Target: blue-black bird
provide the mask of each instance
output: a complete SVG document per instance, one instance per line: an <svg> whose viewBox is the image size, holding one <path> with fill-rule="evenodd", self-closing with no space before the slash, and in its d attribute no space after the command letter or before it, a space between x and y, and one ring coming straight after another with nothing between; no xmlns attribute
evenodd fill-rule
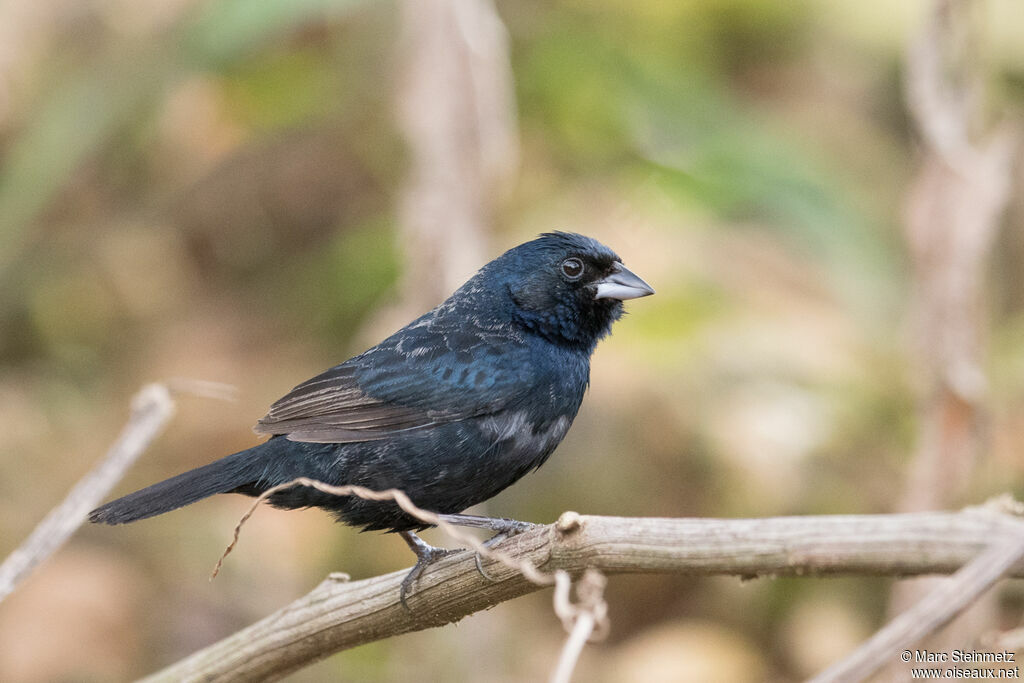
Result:
<svg viewBox="0 0 1024 683"><path fill-rule="evenodd" d="M590 237L555 231L513 248L486 265L444 302L372 348L299 385L275 403L253 429L272 437L267 441L110 502L89 513L91 521L117 525L161 514L222 492L257 496L274 486L303 476L334 485L358 485L378 490L398 487L418 506L440 514L451 523L488 528L500 534L514 533L527 526L516 521L457 514L490 498L544 463L568 431L588 386L591 353L623 312L622 301L654 294L652 287L624 267L617 254ZM417 556L417 564L403 583L401 597L427 564L447 551L427 545L414 532L428 526L403 512L393 503L330 495L309 487L298 486L274 493L268 501L279 508L321 507L353 527L399 532Z"/></svg>

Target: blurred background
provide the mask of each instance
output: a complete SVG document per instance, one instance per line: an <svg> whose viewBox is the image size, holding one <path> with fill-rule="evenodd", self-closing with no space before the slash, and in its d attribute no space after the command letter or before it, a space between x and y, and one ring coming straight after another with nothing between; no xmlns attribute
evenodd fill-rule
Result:
<svg viewBox="0 0 1024 683"><path fill-rule="evenodd" d="M952 290L969 295L959 322L942 316L914 230L929 154L903 96L908 46L926 20L927 3L722 0L559 1L515 0L28 0L0 3L0 557L6 556L101 456L126 420L130 398L144 382L187 376L237 385L236 403L185 397L171 426L117 488L121 494L256 443L250 425L294 384L364 349L438 302L486 261L551 228L586 233L613 247L658 293L636 303L594 355L591 390L571 432L548 464L487 504L490 514L548 523L566 509L603 515L724 517L878 512L969 504L1022 486L1024 421L1024 201L1019 174L1002 174L1007 186L987 222L994 226ZM7 681L108 681L143 676L237 630L302 595L333 570L362 578L410 566L411 554L397 537L356 533L317 511L258 511L217 580L206 580L249 499L225 496L124 528L86 528L0 606L0 679ZM613 635L583 653L578 681L797 680L841 656L885 621L891 581L865 578L756 580L670 576L612 577L608 590ZM337 655L292 676L291 681L542 680L553 667L565 636L544 591L433 631L406 635ZM968 133L977 142L1024 99L1024 15L1014 0L972 3L980 96ZM969 445L954 468L931 460L930 411L945 400L959 418L938 425ZM946 373L928 325L967 333L966 374ZM990 607L987 629L1013 627L1024 621L1024 589L1009 584ZM955 481L914 488L926 471Z"/></svg>

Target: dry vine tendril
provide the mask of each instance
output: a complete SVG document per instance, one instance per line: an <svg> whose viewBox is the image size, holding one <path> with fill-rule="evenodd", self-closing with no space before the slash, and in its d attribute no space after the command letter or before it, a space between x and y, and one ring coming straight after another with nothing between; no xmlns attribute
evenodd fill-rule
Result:
<svg viewBox="0 0 1024 683"><path fill-rule="evenodd" d="M366 500L377 501L393 500L403 511L429 525L436 526L460 543L464 543L480 557L498 562L521 573L529 581L539 586L555 585L553 604L556 613L569 635L551 679L552 683L567 683L585 643L603 639L607 635L610 625L603 593L608 579L596 570L588 569L576 584L577 603L573 604L570 598L572 579L563 569L552 573L542 572L529 560L517 560L503 551L491 549L478 539L444 520L437 514L417 507L402 490L396 489L378 491L355 485L333 486L308 478L297 478L291 481L272 487L257 497L235 526L232 539L218 560L211 574L211 580L217 576L226 558L238 543L242 527L254 513L261 503L277 492L295 486L307 486L329 494L341 496L353 495Z"/></svg>

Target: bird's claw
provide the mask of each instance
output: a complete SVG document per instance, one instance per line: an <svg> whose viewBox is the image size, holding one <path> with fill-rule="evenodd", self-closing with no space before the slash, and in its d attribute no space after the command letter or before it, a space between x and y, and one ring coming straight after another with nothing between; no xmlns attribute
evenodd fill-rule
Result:
<svg viewBox="0 0 1024 683"><path fill-rule="evenodd" d="M506 518L496 518L476 515L456 514L443 514L439 516L441 520L451 525L474 528L487 529L498 534L516 535L537 526L532 523Z"/></svg>
<svg viewBox="0 0 1024 683"><path fill-rule="evenodd" d="M496 524L498 533L483 543L483 547L488 549L509 538L529 530L537 526L533 523L503 518L499 518L494 520L505 524ZM475 565L477 570L484 579L492 583L497 580L485 571L483 567L481 554L479 551L475 553Z"/></svg>
<svg viewBox="0 0 1024 683"><path fill-rule="evenodd" d="M482 557L480 553L476 552L474 556L475 561L475 565L478 572L485 580L492 583L496 581L496 579L486 572L483 567L482 562Z"/></svg>
<svg viewBox="0 0 1024 683"><path fill-rule="evenodd" d="M410 589L420 577L426 568L435 561L447 555L461 551L461 549L456 550L427 546L427 549L421 549L417 553L417 561L415 565L404 578L400 586L400 603L406 611L411 612L410 608L407 601L407 595Z"/></svg>
<svg viewBox="0 0 1024 683"><path fill-rule="evenodd" d="M495 544L505 539L525 532L538 526L534 523L505 518L496 518L494 526L489 527L497 533L485 543L485 547Z"/></svg>

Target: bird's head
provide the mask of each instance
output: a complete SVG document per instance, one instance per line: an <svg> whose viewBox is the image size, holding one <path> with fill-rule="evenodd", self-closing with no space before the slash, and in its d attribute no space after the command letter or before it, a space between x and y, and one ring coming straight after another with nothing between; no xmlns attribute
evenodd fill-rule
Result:
<svg viewBox="0 0 1024 683"><path fill-rule="evenodd" d="M591 351L598 340L609 333L612 323L623 315L622 301L654 294L654 290L640 278L626 268L612 250L591 238L574 233L552 232L510 250L486 267L499 279L513 306L513 316L519 324L555 342Z"/></svg>

